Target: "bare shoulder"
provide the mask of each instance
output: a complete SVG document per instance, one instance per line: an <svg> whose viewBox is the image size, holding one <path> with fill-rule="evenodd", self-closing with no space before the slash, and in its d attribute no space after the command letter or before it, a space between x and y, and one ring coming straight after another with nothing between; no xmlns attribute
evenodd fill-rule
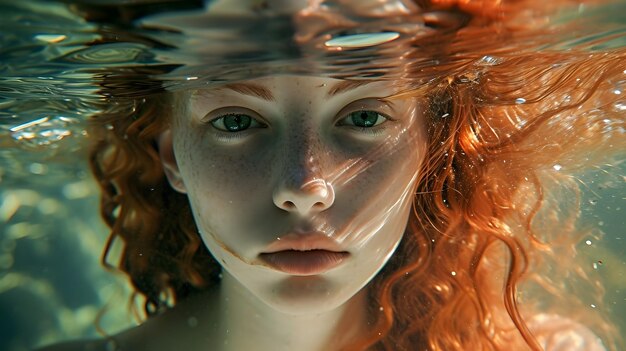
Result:
<svg viewBox="0 0 626 351"><path fill-rule="evenodd" d="M567 318L553 314L540 314L529 320L529 326L537 338L537 339L546 351L607 351L601 339L592 331L587 327L577 322Z"/></svg>

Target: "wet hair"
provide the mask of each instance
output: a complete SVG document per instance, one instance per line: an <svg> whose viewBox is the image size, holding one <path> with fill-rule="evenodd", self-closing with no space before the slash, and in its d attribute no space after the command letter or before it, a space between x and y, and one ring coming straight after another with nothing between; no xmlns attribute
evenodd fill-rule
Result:
<svg viewBox="0 0 626 351"><path fill-rule="evenodd" d="M376 332L386 337L372 336L386 350L436 350L499 349L498 335L514 346L541 350L524 320L537 313L551 311L550 300L567 307L557 312L565 316L588 309L573 295L576 291L562 280L569 279L594 290L592 281L576 261L576 245L589 231L580 229L577 222L580 214L580 186L574 176L575 172L604 162L624 148L624 115L618 107L612 84L624 71L625 52L609 55L555 54L518 56L482 72L449 78L431 89L428 129L429 145L404 239L390 262L372 284L372 293L381 312ZM612 331L605 316L596 313L585 316L585 323L606 336L610 346ZM544 301L519 303L521 291ZM554 62L569 62L557 69Z"/></svg>
<svg viewBox="0 0 626 351"><path fill-rule="evenodd" d="M624 112L615 106L620 96L610 93L625 72L626 51L614 49L609 54L580 50L515 53L515 47L497 51L498 43L486 43L484 48L448 62L444 51L439 65L430 72L434 78L415 91L407 90L402 94L425 94L431 108L427 111L428 149L421 171L410 217L401 245L386 266L368 285L371 314L377 318L368 337L355 343L354 350L456 350L541 349L527 320L539 312L552 311L581 320L601 337L610 349L618 349L615 333L600 308L589 312L576 292L601 294L597 284L576 262L576 243L590 232L581 230L578 224L580 189L572 177L575 172L606 162L626 146ZM155 142L178 105L170 93L134 99L130 112L99 116L91 121L94 143L91 155L91 166L102 190L101 213L111 230L103 259L106 264L114 242L121 238L123 246L117 267L128 275L137 293L145 298L144 311L149 317L192 295L219 284L220 265L212 257L199 237L186 196L172 189L165 178ZM470 13L476 23L455 34L448 46L479 42L501 28L484 24L502 22L502 7L488 7L489 1L453 1L433 0L430 5ZM408 67L407 77L427 74ZM568 202L558 201L566 195Z"/></svg>

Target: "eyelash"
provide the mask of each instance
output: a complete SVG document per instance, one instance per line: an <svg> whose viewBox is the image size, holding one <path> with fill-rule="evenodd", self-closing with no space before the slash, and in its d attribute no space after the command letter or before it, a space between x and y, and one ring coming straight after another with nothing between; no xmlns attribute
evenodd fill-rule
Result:
<svg viewBox="0 0 626 351"><path fill-rule="evenodd" d="M370 128L364 127L352 127L352 129L364 134L368 134L372 136L376 136L382 134L382 132L387 128L384 126L382 127L368 127Z"/></svg>
<svg viewBox="0 0 626 351"><path fill-rule="evenodd" d="M245 132L247 131L237 132L226 132L216 129L214 129L214 133L217 139L221 141L235 141L243 138L249 134Z"/></svg>
<svg viewBox="0 0 626 351"><path fill-rule="evenodd" d="M228 113L212 119L206 122L206 123L211 125L218 138L224 140L237 140L243 138L249 134L252 129L266 128L268 126L253 117L243 113ZM363 134L368 134L374 136L381 134L387 127L385 124L393 119L382 113L372 110L355 110L343 115L341 119L334 124L337 126L346 126L353 130ZM223 119L230 116L248 116L251 120L251 124L257 123L258 127L248 127L240 131L229 131L216 127L215 123L221 120L223 126L225 126ZM381 122L368 127L357 126L353 124L342 124L343 121L351 117L351 115L358 112L372 112L377 114L377 120L382 117L385 120Z"/></svg>
<svg viewBox="0 0 626 351"><path fill-rule="evenodd" d="M390 121L394 120L387 115L374 110L364 110L355 110L348 113L343 116L335 125L344 126L348 126L350 129L355 130L361 133L368 134L375 136L381 134L387 127L385 124ZM381 117L385 120L381 122L368 127L357 126L353 124L341 124L341 122L349 118L352 114L358 112L372 112L376 114L378 119Z"/></svg>
<svg viewBox="0 0 626 351"><path fill-rule="evenodd" d="M235 140L240 139L246 136L250 133L250 129L266 128L268 126L263 123L258 121L258 119L244 113L228 113L212 119L205 123L210 124L218 138L222 140ZM255 124L259 126L252 127L248 127L240 131L229 131L216 127L216 122L221 120L221 124L226 128L224 119L230 116L245 116L251 119L250 124L251 125Z"/></svg>

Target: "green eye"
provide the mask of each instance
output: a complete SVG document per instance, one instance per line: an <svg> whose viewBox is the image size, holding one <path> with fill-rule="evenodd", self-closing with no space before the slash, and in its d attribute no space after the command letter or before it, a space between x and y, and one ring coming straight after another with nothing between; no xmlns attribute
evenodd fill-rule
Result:
<svg viewBox="0 0 626 351"><path fill-rule="evenodd" d="M250 127L251 121L251 117L244 115L229 115L224 117L223 122L227 130L232 132L244 130Z"/></svg>
<svg viewBox="0 0 626 351"><path fill-rule="evenodd" d="M349 113L341 122L340 120L340 125L347 125L359 127L364 128L370 128L378 125L386 121L387 119L386 117L375 111L361 110Z"/></svg>
<svg viewBox="0 0 626 351"><path fill-rule="evenodd" d="M246 130L251 127L255 128L262 127L260 123L253 118L247 115L243 114L228 114L217 118L211 121L211 124L217 129L222 131L233 132L238 132Z"/></svg>

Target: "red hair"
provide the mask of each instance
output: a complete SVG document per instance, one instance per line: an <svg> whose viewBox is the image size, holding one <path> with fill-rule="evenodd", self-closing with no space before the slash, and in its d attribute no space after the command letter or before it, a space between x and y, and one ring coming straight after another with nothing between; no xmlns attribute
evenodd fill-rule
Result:
<svg viewBox="0 0 626 351"><path fill-rule="evenodd" d="M430 91L431 105L429 128L430 143L405 238L389 267L372 284L372 292L383 312L372 340L386 350L490 350L518 345L512 349L540 349L523 318L544 310L527 302L523 315L518 300L521 283L532 282L554 288L536 295L547 300L552 293L569 307L584 307L565 291L564 284L558 280L573 275L567 268L576 267L574 246L585 232L577 232L576 221L578 214L578 184L570 180L577 170L607 161L624 148L624 112L615 107L619 97L612 93L614 80L624 73L626 56L623 51L609 55L581 53L529 54L516 57L481 72L444 79ZM611 343L611 327L597 314L584 319ZM571 205L567 206L553 197L564 191L570 191ZM568 62L560 67L554 67L554 62ZM580 280L589 284L582 270ZM558 311L567 315L577 309ZM542 274L553 269L550 276Z"/></svg>
<svg viewBox="0 0 626 351"><path fill-rule="evenodd" d="M371 311L377 321L366 339L357 341L353 349L408 350L454 350L541 349L524 319L547 307L520 300L520 291L528 292L542 301L549 301L550 296L568 301L581 312L583 305L552 277L575 276L588 287L592 283L583 271L567 271L575 253L574 245L583 233L576 228L578 186L568 180L574 172L610 159L626 146L624 112L615 107L619 96L610 92L626 69L626 51L616 49L607 54L573 50L562 52L514 52L522 46L506 47L485 41L486 46L468 55L463 44L481 41L487 33L501 32L502 15L517 9L521 1L505 6L498 1L431 0L429 7L464 11L482 26L469 25L450 36L451 41L437 48L442 62L428 71L407 68L407 77L432 76L429 83L414 92L403 92L409 96L426 92L431 107L428 113L429 144L406 233L399 248L382 272L368 285ZM173 191L165 179L155 143L175 105L167 94L135 100L132 111L93 118L94 147L91 154L91 166L102 189L102 216L112 229L103 259L105 263L113 241L120 238L124 244L118 268L127 273L136 291L145 297L145 312L149 316L219 282L220 265L211 257L197 233L186 196ZM586 323L613 349L617 348L610 325L597 310L585 316ZM571 191L572 205L555 206L557 191ZM522 43L526 37L513 31L507 34L512 43Z"/></svg>

